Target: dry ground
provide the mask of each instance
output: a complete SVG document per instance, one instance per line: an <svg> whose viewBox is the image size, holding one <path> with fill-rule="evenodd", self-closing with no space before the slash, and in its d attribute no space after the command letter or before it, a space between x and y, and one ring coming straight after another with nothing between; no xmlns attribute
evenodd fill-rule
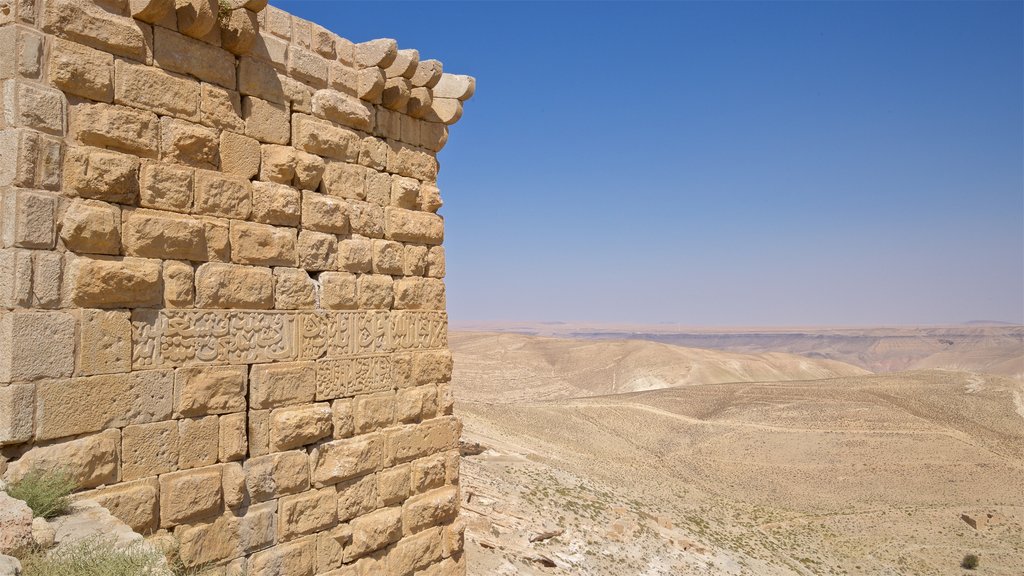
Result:
<svg viewBox="0 0 1024 576"><path fill-rule="evenodd" d="M695 383L696 379L669 377L680 364L707 362L753 375L764 358L730 355L728 363L714 352L642 348L660 344L601 342L609 348L589 348L592 343L455 334L457 409L466 422L466 439L488 449L463 461L471 574L960 574L959 561L969 551L981 556L980 574L1024 574L1024 385L1009 378L948 371L917 371L869 376L835 363L824 366L775 355L773 378L801 377L805 370L834 370L824 379L782 382ZM630 392L632 382L652 383L652 373L664 384L683 386ZM960 518L963 513L980 520L976 529ZM530 538L562 533L531 544ZM635 371L620 366L637 359Z"/></svg>

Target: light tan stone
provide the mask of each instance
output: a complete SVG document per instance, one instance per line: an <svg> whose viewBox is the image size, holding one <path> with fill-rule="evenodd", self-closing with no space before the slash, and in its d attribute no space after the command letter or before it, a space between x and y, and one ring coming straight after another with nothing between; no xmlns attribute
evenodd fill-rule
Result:
<svg viewBox="0 0 1024 576"><path fill-rule="evenodd" d="M126 426L122 431L121 456L121 480L128 481L155 476L176 470L178 465L179 449L178 422L174 421Z"/></svg>
<svg viewBox="0 0 1024 576"><path fill-rule="evenodd" d="M292 142L299 149L331 159L352 162L357 162L361 138L357 132L348 128L335 125L327 121L303 114L294 114L292 120Z"/></svg>
<svg viewBox="0 0 1024 576"><path fill-rule="evenodd" d="M455 418L449 416L426 421L420 424L389 429L385 435L386 442L385 465L391 465L412 460L443 451L457 448L459 437L461 433L461 423Z"/></svg>
<svg viewBox="0 0 1024 576"><path fill-rule="evenodd" d="M410 177L426 182L435 182L437 177L438 165L436 157L424 149L400 142L389 142L387 165L387 171L392 173Z"/></svg>
<svg viewBox="0 0 1024 576"><path fill-rule="evenodd" d="M419 52L414 49L401 49L397 51L395 59L385 70L385 74L387 78L401 77L410 78L415 74L419 60Z"/></svg>
<svg viewBox="0 0 1024 576"><path fill-rule="evenodd" d="M240 411L246 409L247 371L245 366L212 366L208 367L191 367L181 368L176 371L174 386L174 411L176 415L186 417L213 414L222 414Z"/></svg>
<svg viewBox="0 0 1024 576"><path fill-rule="evenodd" d="M94 258L82 256L68 259L64 274L69 302L79 307L104 308L154 307L161 303L163 296L160 261L137 258Z"/></svg>
<svg viewBox="0 0 1024 576"><path fill-rule="evenodd" d="M308 271L334 270L337 266L336 258L338 242L335 235L306 230L302 230L298 236L297 246L299 267Z"/></svg>
<svg viewBox="0 0 1024 576"><path fill-rule="evenodd" d="M403 270L403 274L407 276L421 276L426 275L428 248L424 246L414 245L404 245Z"/></svg>
<svg viewBox="0 0 1024 576"><path fill-rule="evenodd" d="M158 118L153 112L132 109L128 107L101 103L81 103L69 107L69 133L85 144L100 147L106 147L148 158L156 158L160 146L159 135L160 130Z"/></svg>
<svg viewBox="0 0 1024 576"><path fill-rule="evenodd" d="M220 8L217 0L176 0L176 8L178 28L182 33L195 38L200 39L207 35L216 25Z"/></svg>
<svg viewBox="0 0 1024 576"><path fill-rule="evenodd" d="M377 509L377 480L374 474L364 476L339 483L335 487L338 494L338 516L339 522L345 522Z"/></svg>
<svg viewBox="0 0 1024 576"><path fill-rule="evenodd" d="M475 79L469 76L444 73L433 89L434 96L438 98L448 98L460 100L466 100L472 97L475 91Z"/></svg>
<svg viewBox="0 0 1024 576"><path fill-rule="evenodd" d="M367 554L385 547L401 539L402 533L402 520L401 508L395 507L380 510L357 518L350 523L352 530L352 543L345 551L346 562L358 558Z"/></svg>
<svg viewBox="0 0 1024 576"><path fill-rule="evenodd" d="M395 393L392 391L355 397L355 429L357 434L363 434L374 430L386 428L394 423L395 403Z"/></svg>
<svg viewBox="0 0 1024 576"><path fill-rule="evenodd" d="M113 84L114 60L111 54L97 50L66 40L55 38L51 46L48 67L48 80L53 85L67 93L102 102L112 102L114 93Z"/></svg>
<svg viewBox="0 0 1024 576"><path fill-rule="evenodd" d="M411 478L410 466L406 464L385 470L377 474L378 486L378 502L381 507L385 507L399 504L409 497Z"/></svg>
<svg viewBox="0 0 1024 576"><path fill-rule="evenodd" d="M444 310L446 306L445 289L443 280L432 278L407 277L396 280L394 286L394 309L439 310Z"/></svg>
<svg viewBox="0 0 1024 576"><path fill-rule="evenodd" d="M440 527L436 527L405 538L396 544L388 556L389 576L411 576L415 573L427 575L423 572L419 572L442 560L442 533Z"/></svg>
<svg viewBox="0 0 1024 576"><path fill-rule="evenodd" d="M452 353L448 350L439 350L435 351L425 351L416 353L413 357L412 370L412 378L415 385L420 385L443 382L447 382L451 379L453 367Z"/></svg>
<svg viewBox="0 0 1024 576"><path fill-rule="evenodd" d="M0 382L19 382L35 380L41 378L56 378L70 376L74 370L75 321L72 315L61 312L12 312L0 315Z"/></svg>
<svg viewBox="0 0 1024 576"><path fill-rule="evenodd" d="M275 308L279 310L310 310L316 307L316 284L305 270L290 268L276 268L274 272L275 282Z"/></svg>
<svg viewBox="0 0 1024 576"><path fill-rule="evenodd" d="M295 153L295 179L293 184L298 188L302 190L318 190L325 170L325 163L323 159L316 155L296 150Z"/></svg>
<svg viewBox="0 0 1024 576"><path fill-rule="evenodd" d="M18 26L5 26L0 29L0 47L9 57L0 63L0 77L5 79L14 78L39 79L43 63L44 37L37 32L26 27Z"/></svg>
<svg viewBox="0 0 1024 576"><path fill-rule="evenodd" d="M354 399L339 399L332 402L332 409L333 431L335 439L342 439L351 437L354 433Z"/></svg>
<svg viewBox="0 0 1024 576"><path fill-rule="evenodd" d="M432 88L440 81L444 69L440 61L432 60L423 60L419 61L411 78L412 86Z"/></svg>
<svg viewBox="0 0 1024 576"><path fill-rule="evenodd" d="M229 12L226 18L222 18L220 30L221 34L220 39L223 47L236 55L244 55L248 53L255 43L259 26L256 12L245 9L237 9Z"/></svg>
<svg viewBox="0 0 1024 576"><path fill-rule="evenodd" d="M258 409L273 408L312 402L315 395L315 364L311 362L286 363L254 365L251 370L250 397L251 406Z"/></svg>
<svg viewBox="0 0 1024 576"><path fill-rule="evenodd" d="M314 93L312 97L312 109L315 116L340 124L368 132L372 130L374 116L372 107L359 99L342 93L336 90L322 89Z"/></svg>
<svg viewBox="0 0 1024 576"><path fill-rule="evenodd" d="M245 134L264 143L279 144L288 144L291 136L289 109L287 104L280 104L251 96L246 96L242 100L243 117L246 123Z"/></svg>
<svg viewBox="0 0 1024 576"><path fill-rule="evenodd" d="M372 269L372 245L370 240L359 238L350 238L339 242L338 264L341 270L360 273L365 272L370 272Z"/></svg>
<svg viewBox="0 0 1024 576"><path fill-rule="evenodd" d="M265 548L274 542L276 535L276 518L277 502L269 502L226 513L209 522L180 527L174 533L179 542L179 555L185 565L194 568L198 568L233 558ZM233 572L229 569L224 576L239 576L238 572Z"/></svg>
<svg viewBox="0 0 1024 576"><path fill-rule="evenodd" d="M392 64L396 58L398 54L397 42L392 39L377 39L366 42L355 44L355 62L361 68L373 67L386 68Z"/></svg>
<svg viewBox="0 0 1024 576"><path fill-rule="evenodd" d="M245 123L242 116L241 98L238 92L203 82L201 86L200 115L200 121L205 125L238 133L245 132Z"/></svg>
<svg viewBox="0 0 1024 576"><path fill-rule="evenodd" d="M143 209L125 209L122 213L122 242L126 255L150 258L201 261L207 260L209 252L205 240L205 228L202 222L192 217L171 212L166 212Z"/></svg>
<svg viewBox="0 0 1024 576"><path fill-rule="evenodd" d="M433 98L430 90L426 88L411 88L407 105L407 112L412 118L419 119L427 117L432 109ZM418 139L412 144L418 144L422 140Z"/></svg>
<svg viewBox="0 0 1024 576"><path fill-rule="evenodd" d="M367 202L352 200L349 206L349 220L352 233L371 238L380 238L384 236L384 208Z"/></svg>
<svg viewBox="0 0 1024 576"><path fill-rule="evenodd" d="M381 97L383 105L391 109L402 113L406 112L411 92L411 85L408 79L399 77L387 79Z"/></svg>
<svg viewBox="0 0 1024 576"><path fill-rule="evenodd" d="M385 229L387 238L403 242L414 242L433 245L440 244L443 240L443 220L440 216L427 212L408 210L396 207L386 207L385 212Z"/></svg>
<svg viewBox="0 0 1024 576"><path fill-rule="evenodd" d="M325 272L320 275L321 291L321 304L324 308L334 310L345 310L356 309L358 305L357 292L357 278L354 274L343 272Z"/></svg>
<svg viewBox="0 0 1024 576"><path fill-rule="evenodd" d="M443 278L446 273L446 264L444 248L441 246L432 246L429 251L427 257L427 268L426 275L435 278Z"/></svg>
<svg viewBox="0 0 1024 576"><path fill-rule="evenodd" d="M417 209L419 206L419 199L420 183L416 179L398 176L392 179L390 204L401 208L412 209Z"/></svg>
<svg viewBox="0 0 1024 576"><path fill-rule="evenodd" d="M91 253L95 254L118 255L121 249L121 212L118 206L98 201L88 200L76 200L71 203L64 212L60 227L60 237L65 247L73 252L81 254Z"/></svg>
<svg viewBox="0 0 1024 576"><path fill-rule="evenodd" d="M193 199L193 180L194 170L190 168L153 162L144 162L141 167L139 202L141 207L185 213L191 211Z"/></svg>
<svg viewBox="0 0 1024 576"><path fill-rule="evenodd" d="M129 372L131 368L132 344L132 334L129 311L105 311L85 309L79 312L78 339L76 349L76 375L92 375Z"/></svg>
<svg viewBox="0 0 1024 576"><path fill-rule="evenodd" d="M293 43L288 49L288 68L289 76L315 87L322 87L327 85L328 73L328 61L323 57L303 47Z"/></svg>
<svg viewBox="0 0 1024 576"><path fill-rule="evenodd" d="M220 138L220 164L222 171L247 179L254 177L260 172L261 148L258 140L228 131L222 131Z"/></svg>
<svg viewBox="0 0 1024 576"><path fill-rule="evenodd" d="M403 506L403 527L406 535L413 534L429 527L447 523L455 519L458 513L459 505L458 488L451 486L441 488L410 498Z"/></svg>
<svg viewBox="0 0 1024 576"><path fill-rule="evenodd" d="M385 141L373 136L368 136L362 139L362 144L358 160L359 164L378 172L381 177L390 177L385 173L387 162L387 155L389 148Z"/></svg>
<svg viewBox="0 0 1024 576"><path fill-rule="evenodd" d="M61 285L63 273L63 255L58 252L35 251L32 255L32 276L31 305L36 308L47 309L59 307L61 296ZM3 299L3 282L0 282L0 303ZM0 270L2 266L3 257L0 257Z"/></svg>
<svg viewBox="0 0 1024 576"><path fill-rule="evenodd" d="M317 534L317 569L319 573L326 573L330 576L339 576L335 571L342 568L344 560L344 549L351 541L352 532L348 525L342 525L331 529L322 531ZM349 568L354 571L354 566Z"/></svg>
<svg viewBox="0 0 1024 576"><path fill-rule="evenodd" d="M146 22L153 23L160 21L168 15L173 13L175 8L175 0L129 0L129 12L133 18Z"/></svg>
<svg viewBox="0 0 1024 576"><path fill-rule="evenodd" d="M403 273L404 255L404 249L403 245L397 242L382 240L373 240L372 245L373 256L372 259L373 269L374 273L378 274L399 275Z"/></svg>
<svg viewBox="0 0 1024 576"><path fill-rule="evenodd" d="M249 458L265 455L269 453L269 410L250 410L248 413L247 423L248 439L248 454Z"/></svg>
<svg viewBox="0 0 1024 576"><path fill-rule="evenodd" d="M358 277L358 292L359 308L364 309L390 309L394 300L393 280L390 276L374 274L365 274Z"/></svg>
<svg viewBox="0 0 1024 576"><path fill-rule="evenodd" d="M70 148L66 155L64 165L64 188L80 197L127 204L133 204L138 196L139 190L139 160L132 156L90 148Z"/></svg>
<svg viewBox="0 0 1024 576"><path fill-rule="evenodd" d="M205 169L217 169L219 165L219 138L217 132L203 125L165 116L160 119L160 147L162 160Z"/></svg>
<svg viewBox="0 0 1024 576"><path fill-rule="evenodd" d="M330 487L281 498L279 502L278 523L278 538L282 541L290 540L303 535L318 532L329 529L337 523L337 494L334 488Z"/></svg>
<svg viewBox="0 0 1024 576"><path fill-rule="evenodd" d="M328 442L316 446L310 453L311 476L314 486L326 486L376 471L380 465L383 449L383 438L378 434L374 433L343 440Z"/></svg>
<svg viewBox="0 0 1024 576"><path fill-rule="evenodd" d="M445 458L443 454L436 454L427 457L418 459L411 463L411 474L412 488L414 493L421 494L437 488L445 486L446 474Z"/></svg>
<svg viewBox="0 0 1024 576"><path fill-rule="evenodd" d="M286 185L290 185L295 179L296 151L293 147L268 144L261 146L262 156L260 180Z"/></svg>
<svg viewBox="0 0 1024 576"><path fill-rule="evenodd" d="M2 82L2 92L4 119L5 126L13 127L20 126L60 136L64 135L66 126L65 97L61 91L25 81L12 79Z"/></svg>
<svg viewBox="0 0 1024 576"><path fill-rule="evenodd" d="M366 200L366 184L368 169L363 166L339 162L330 162L326 164L323 179L324 189L328 194L344 198Z"/></svg>
<svg viewBox="0 0 1024 576"><path fill-rule="evenodd" d="M164 307L177 308L188 308L193 306L195 301L194 269L190 263L175 261L165 261L163 267L164 299Z"/></svg>
<svg viewBox="0 0 1024 576"><path fill-rule="evenodd" d="M299 450L284 452L280 452L248 459L244 465L248 492L253 501L260 502L291 494L303 492L309 489L309 479L308 456L304 451Z"/></svg>
<svg viewBox="0 0 1024 576"><path fill-rule="evenodd" d="M198 82L189 78L168 72L156 67L132 63L124 60L116 60L114 67L114 102L118 104L151 111L163 116L168 115L190 120L198 120L199 114L200 87ZM161 33L173 34L173 32L158 28Z"/></svg>
<svg viewBox="0 0 1024 576"><path fill-rule="evenodd" d="M301 220L301 193L296 189L290 186L265 182L253 182L252 187L252 219L258 222L272 225L297 227Z"/></svg>
<svg viewBox="0 0 1024 576"><path fill-rule="evenodd" d="M37 471L62 472L67 474L81 490L116 482L118 478L118 455L120 444L120 430L113 429L97 434L54 444L33 447L14 461L9 463L5 477L8 482L17 481L30 472Z"/></svg>
<svg viewBox="0 0 1024 576"><path fill-rule="evenodd" d="M244 459L247 452L246 414L242 412L220 416L219 423L219 461L226 462Z"/></svg>
<svg viewBox="0 0 1024 576"><path fill-rule="evenodd" d="M462 554L464 547L465 522L462 518L458 518L450 524L442 528L442 555L446 558Z"/></svg>
<svg viewBox="0 0 1024 576"><path fill-rule="evenodd" d="M164 528L217 514L223 509L221 464L208 467L171 473L160 476L160 525Z"/></svg>
<svg viewBox="0 0 1024 576"><path fill-rule="evenodd" d="M248 222L232 221L230 227L232 254L232 259L234 263L271 266L294 266L297 261L296 243L297 234L295 229Z"/></svg>
<svg viewBox="0 0 1024 576"><path fill-rule="evenodd" d="M326 195L308 191L303 191L302 196L302 227L307 230L337 234L345 234L349 231L348 216L349 204L345 201Z"/></svg>
<svg viewBox="0 0 1024 576"><path fill-rule="evenodd" d="M252 214L252 203L251 184L246 179L204 170L200 170L195 172L195 202L194 211L202 214L227 218L246 219Z"/></svg>
<svg viewBox="0 0 1024 576"><path fill-rule="evenodd" d="M284 451L310 444L332 435L332 416L330 404L324 403L319 403L302 406L294 406L272 410L271 415L271 450L275 452Z"/></svg>
<svg viewBox="0 0 1024 576"><path fill-rule="evenodd" d="M437 410L437 388L433 385L424 385L397 391L395 414L396 421L403 423L413 423L418 421L435 417Z"/></svg>
<svg viewBox="0 0 1024 576"><path fill-rule="evenodd" d="M237 509L246 504L247 494L245 483L245 473L242 464L238 462L227 462L222 469L222 489L225 505L228 509ZM223 423L226 417L221 417L222 426L221 431L222 440L224 435L223 430ZM245 449L243 446L243 453L239 458L243 458ZM242 424L244 428L244 414L243 412ZM222 444L221 451L225 450Z"/></svg>
<svg viewBox="0 0 1024 576"><path fill-rule="evenodd" d="M178 433L180 442L178 468L182 470L215 464L218 460L219 450L219 419L216 415L197 418L186 418L178 420Z"/></svg>
<svg viewBox="0 0 1024 576"><path fill-rule="evenodd" d="M159 507L158 497L159 485L156 477L132 482L123 482L119 484L99 488L75 495L79 499L93 501L109 511L112 515L128 525L132 530L141 534L149 534L154 532L158 529Z"/></svg>
<svg viewBox="0 0 1024 576"><path fill-rule="evenodd" d="M249 57L243 57L239 59L238 74L239 92L245 95L249 95L282 104L287 102L282 81L272 64Z"/></svg>
<svg viewBox="0 0 1024 576"><path fill-rule="evenodd" d="M25 442L31 440L33 435L35 403L34 386L30 384L18 385L0 386L0 446Z"/></svg>
<svg viewBox="0 0 1024 576"><path fill-rule="evenodd" d="M314 575L316 552L316 536L310 536L305 538L282 544L273 547L256 553L250 558L248 564L250 572L255 576L268 576L272 575L289 576L310 576Z"/></svg>

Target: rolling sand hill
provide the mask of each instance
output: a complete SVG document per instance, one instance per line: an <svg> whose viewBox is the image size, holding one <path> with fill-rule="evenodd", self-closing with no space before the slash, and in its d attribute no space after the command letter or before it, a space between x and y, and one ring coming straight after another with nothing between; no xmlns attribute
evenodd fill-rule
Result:
<svg viewBox="0 0 1024 576"><path fill-rule="evenodd" d="M851 372L843 364L790 364L788 355L748 356L665 348L650 343L573 341L454 333L456 409L465 421L464 493L471 574L675 575L680 574L960 574L959 561L967 552L978 553L983 574L1020 575L1024 564L1024 384L1006 377L948 371L921 371L876 375ZM727 382L749 373L754 381L762 369L793 377L823 369L837 372L810 380Z"/></svg>

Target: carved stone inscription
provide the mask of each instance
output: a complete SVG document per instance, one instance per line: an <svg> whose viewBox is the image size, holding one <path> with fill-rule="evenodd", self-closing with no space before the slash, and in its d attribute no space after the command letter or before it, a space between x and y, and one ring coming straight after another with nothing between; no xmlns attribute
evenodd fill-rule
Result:
<svg viewBox="0 0 1024 576"><path fill-rule="evenodd" d="M342 359L326 359L317 362L316 381L316 396L318 401L327 400L389 390L394 387L391 358L386 355Z"/></svg>
<svg viewBox="0 0 1024 576"><path fill-rule="evenodd" d="M138 310L133 313L133 369L137 369L207 363L220 364L245 364L303 360L331 359L406 351L447 348L447 317L445 313L432 311L382 311L308 312L201 310Z"/></svg>

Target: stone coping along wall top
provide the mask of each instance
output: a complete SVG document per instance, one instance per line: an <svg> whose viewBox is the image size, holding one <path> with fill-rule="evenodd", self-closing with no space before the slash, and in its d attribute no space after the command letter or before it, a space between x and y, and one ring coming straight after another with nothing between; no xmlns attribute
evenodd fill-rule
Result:
<svg viewBox="0 0 1024 576"><path fill-rule="evenodd" d="M172 532L186 566L253 575L464 574L459 485L459 420L452 415L445 287L444 223L436 157L476 86L472 77L444 73L441 64L387 39L357 44L258 0L0 0L0 284L0 475L12 481L35 469L64 469L86 497L99 502L138 533Z"/></svg>

